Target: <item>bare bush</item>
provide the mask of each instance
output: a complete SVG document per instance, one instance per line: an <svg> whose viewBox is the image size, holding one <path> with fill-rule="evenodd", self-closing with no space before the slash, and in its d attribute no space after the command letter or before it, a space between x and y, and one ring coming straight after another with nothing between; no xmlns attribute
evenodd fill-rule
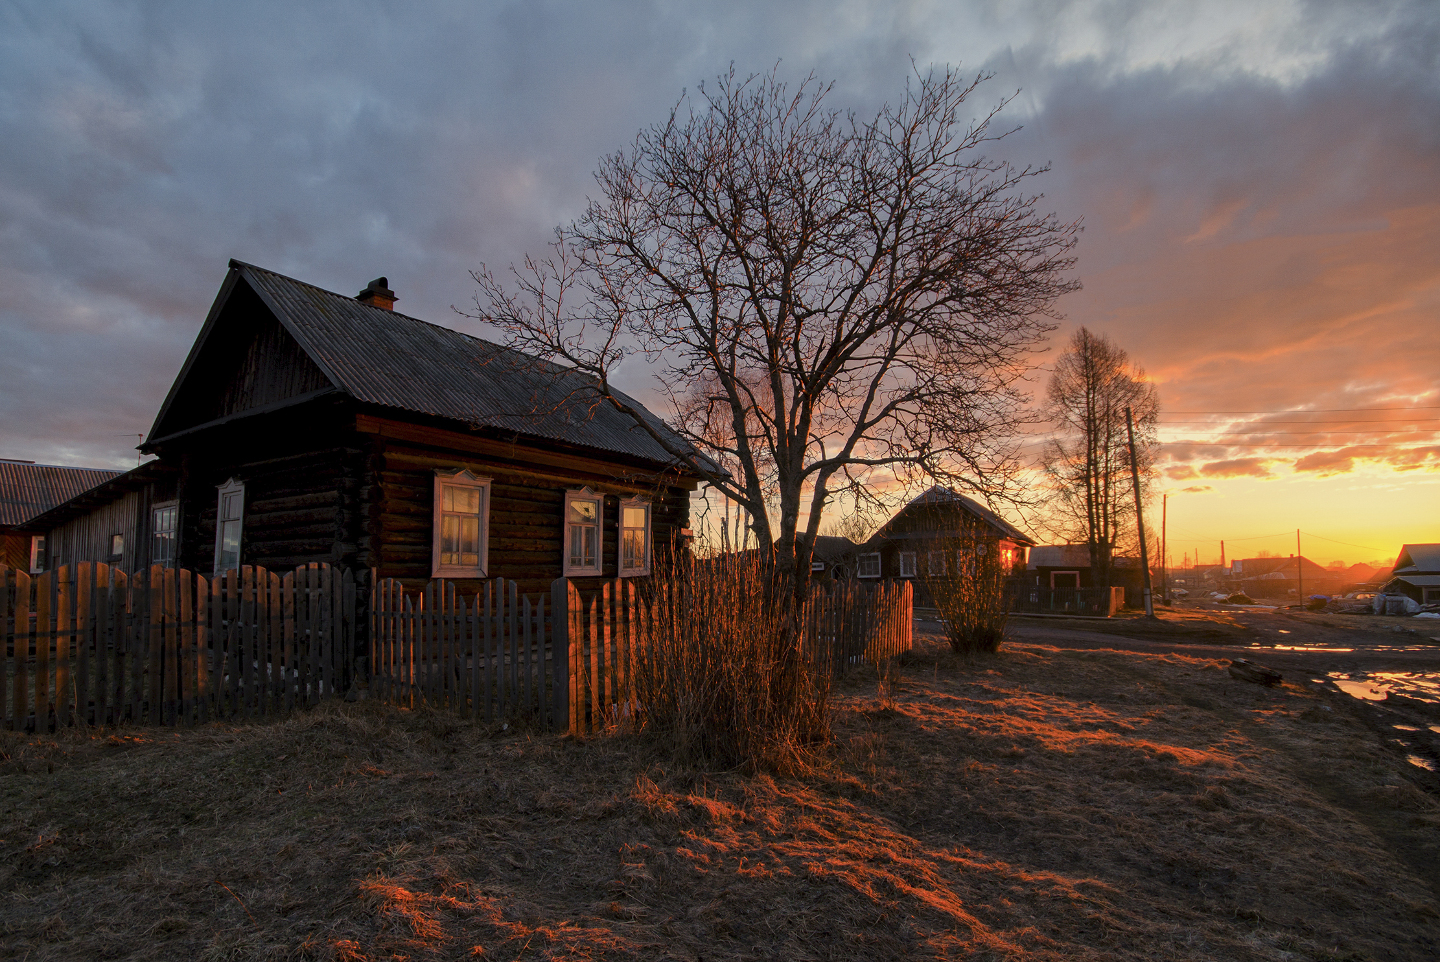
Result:
<svg viewBox="0 0 1440 962"><path fill-rule="evenodd" d="M994 538L980 521L972 519L930 542L930 549L918 560L919 574L940 613L950 645L957 654L994 653L1004 640L1008 619L1008 607L1004 587L1008 571Z"/></svg>
<svg viewBox="0 0 1440 962"><path fill-rule="evenodd" d="M685 759L720 768L787 773L803 769L815 748L830 738L831 655L821 647L806 645L792 577L758 554L705 560L682 560L657 571L647 592L653 619L653 641L637 671L637 727L668 741Z"/></svg>

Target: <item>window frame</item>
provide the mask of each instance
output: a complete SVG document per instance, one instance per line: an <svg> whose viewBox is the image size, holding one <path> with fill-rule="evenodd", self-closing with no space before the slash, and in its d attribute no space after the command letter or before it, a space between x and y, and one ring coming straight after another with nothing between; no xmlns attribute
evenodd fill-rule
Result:
<svg viewBox="0 0 1440 962"><path fill-rule="evenodd" d="M857 578L864 579L878 579L883 577L883 561L881 551L862 553L857 556ZM866 574L867 562L873 558L875 568L873 574Z"/></svg>
<svg viewBox="0 0 1440 962"><path fill-rule="evenodd" d="M946 556L947 553L943 550L931 550L927 552L927 577L944 577L948 575ZM935 561L939 558L939 571L936 570L937 566Z"/></svg>
<svg viewBox="0 0 1440 962"><path fill-rule="evenodd" d="M653 505L651 501L639 497L620 500L617 522L617 572L619 577L639 577L648 576L651 572L653 533ZM625 524L625 516L627 509L642 509L645 513L644 531L645 545L643 566L636 568L625 568L625 534L627 530L635 530Z"/></svg>
<svg viewBox="0 0 1440 962"><path fill-rule="evenodd" d="M219 575L231 568L221 568L224 529L228 519L224 518L224 508L226 495L239 494L239 512L234 521L239 527L237 534L234 569L240 568L243 560L243 527L245 512L245 483L233 477L221 485L217 486L217 508L212 575Z"/></svg>
<svg viewBox="0 0 1440 962"><path fill-rule="evenodd" d="M566 577L598 577L603 574L604 562L604 518L605 496L586 486L579 489L566 489L562 512L562 574ZM570 545L572 524L568 518L571 504L578 501L595 502L597 506L594 527L596 534L595 565L572 565L571 560ZM591 527L578 524L574 527Z"/></svg>
<svg viewBox="0 0 1440 962"><path fill-rule="evenodd" d="M176 567L178 558L179 508L178 499L150 505L150 563L162 565L168 567ZM174 525L168 530L170 549L168 561L157 557L156 548L156 537L160 533L156 522L158 513L167 510L174 510Z"/></svg>
<svg viewBox="0 0 1440 962"><path fill-rule="evenodd" d="M125 550L125 537L123 532L111 534L108 560L112 563L118 563L123 559Z"/></svg>
<svg viewBox="0 0 1440 962"><path fill-rule="evenodd" d="M918 559L917 552L913 551L903 551L898 553L899 577L906 578L913 578L918 576Z"/></svg>
<svg viewBox="0 0 1440 962"><path fill-rule="evenodd" d="M31 536L29 571L33 574L43 572L45 569L48 540L48 534L36 534Z"/></svg>
<svg viewBox="0 0 1440 962"><path fill-rule="evenodd" d="M450 470L436 469L432 489L432 551L431 578L467 579L488 577L488 544L492 478L474 475L469 469ZM441 553L443 516L443 489L448 486L479 490L480 494L477 555L478 564L474 566L441 564Z"/></svg>

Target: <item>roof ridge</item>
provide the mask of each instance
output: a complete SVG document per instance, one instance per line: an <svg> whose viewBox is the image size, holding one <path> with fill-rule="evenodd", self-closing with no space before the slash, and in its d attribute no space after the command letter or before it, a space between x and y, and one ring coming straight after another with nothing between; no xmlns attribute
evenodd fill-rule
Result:
<svg viewBox="0 0 1440 962"><path fill-rule="evenodd" d="M385 317L400 317L477 343L525 359L530 362L545 365L559 372L566 372L584 376L582 372L572 368L566 368L552 361L530 355L518 349L483 338L458 329L445 326L397 310L375 307L348 296L261 266L242 261L237 258L230 258L230 266L264 273L296 285L314 290L322 294L352 302L359 307L372 311L382 312Z"/></svg>

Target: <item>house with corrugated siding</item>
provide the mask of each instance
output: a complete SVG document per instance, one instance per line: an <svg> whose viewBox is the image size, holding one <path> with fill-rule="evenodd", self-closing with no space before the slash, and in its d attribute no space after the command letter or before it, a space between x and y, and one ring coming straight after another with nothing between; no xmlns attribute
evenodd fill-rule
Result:
<svg viewBox="0 0 1440 962"><path fill-rule="evenodd" d="M629 413L603 401L591 382L573 371L394 310L397 297L381 277L352 298L233 260L223 285L143 444L157 460L113 482L100 496L63 506L42 519L60 532L127 500L136 522L127 568L165 562L209 574L244 564L282 569L319 561L419 584L437 577L468 581L502 576L536 592L560 576L607 578L648 575L653 558L689 537L689 496L700 480L676 455L690 448L637 401L620 396ZM79 557L80 538L68 560L109 560Z"/></svg>
<svg viewBox="0 0 1440 962"><path fill-rule="evenodd" d="M43 566L46 549L44 533L26 526L38 515L120 474L117 470L41 464L22 460L0 459L0 564L22 570L37 570Z"/></svg>

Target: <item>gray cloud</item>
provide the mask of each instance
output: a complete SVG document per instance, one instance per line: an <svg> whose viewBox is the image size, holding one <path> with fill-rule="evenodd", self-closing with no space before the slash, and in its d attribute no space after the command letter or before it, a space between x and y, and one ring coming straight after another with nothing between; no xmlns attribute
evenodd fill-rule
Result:
<svg viewBox="0 0 1440 962"><path fill-rule="evenodd" d="M234 255L348 294L379 274L390 276L406 312L476 331L448 309L470 299L469 268L515 262L581 209L597 160L664 116L683 90L737 62L737 68L837 79L836 102L867 113L900 94L911 60L996 69L985 104L1024 84L1009 114L1027 127L1001 148L1015 158L1056 164L1040 185L1063 216L1087 218L1079 271L1087 289L1062 305L1073 321L1108 331L1165 384L1166 405L1206 409L1353 406L1437 387L1435 339L1414 321L1434 298L1440 231L1440 89L1436 19L1426 4L1389 3L1358 18L1350 4L1309 4L1272 31L1261 14L1225 15L1187 3L991 3L951 10L927 4L738 3L709 15L660 1L610 5L433 3L421 8L342 4L16 4L0 9L0 325L1 455L80 463L128 463L131 435L146 430Z"/></svg>

